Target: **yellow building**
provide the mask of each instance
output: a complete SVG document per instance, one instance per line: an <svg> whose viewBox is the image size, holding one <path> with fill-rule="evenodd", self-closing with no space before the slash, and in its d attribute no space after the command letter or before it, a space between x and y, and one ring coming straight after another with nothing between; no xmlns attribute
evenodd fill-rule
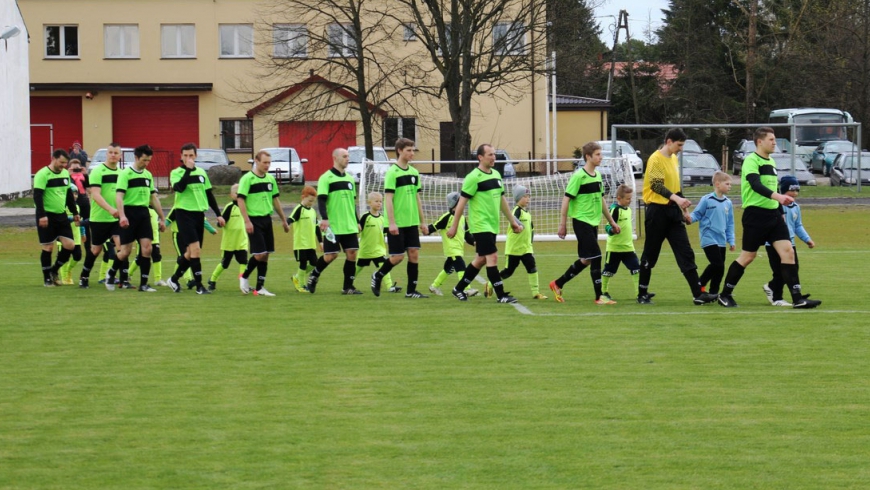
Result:
<svg viewBox="0 0 870 490"><path fill-rule="evenodd" d="M81 142L90 155L113 140L126 147L147 143L156 149L153 166L155 173L167 172L178 160L178 148L189 141L203 148L224 148L237 164L247 161L256 147L293 146L309 161L305 174L310 181L331 165L329 154L335 146L363 145L362 130L351 101L340 92L332 93L339 102L331 115L299 120L262 117L263 109L282 98L297 96L307 90L322 90L335 80L317 72L295 80L280 80L280 88L268 102L241 104L240 88L257 86L264 79L259 75L263 59L288 56L275 48L275 33L258 21L257 2L236 0L18 0L31 37L29 54L32 156L35 168L44 165L52 148L69 148L76 139ZM519 157L545 155L546 84L543 77L538 77L522 88L520 97L478 97L474 102L471 127L473 145L486 141ZM390 147L383 134L410 136L417 141L420 159L440 159L446 156L445 132L452 129L447 108L443 100L425 100L426 114L378 110L375 144ZM422 43L397 39L397 49L422 51ZM562 134L587 122L560 123L559 136L562 141L572 140ZM559 156L570 157L574 146L560 146ZM566 109L558 118L578 119ZM526 40L534 51L536 40ZM596 132L600 124L594 116Z"/></svg>

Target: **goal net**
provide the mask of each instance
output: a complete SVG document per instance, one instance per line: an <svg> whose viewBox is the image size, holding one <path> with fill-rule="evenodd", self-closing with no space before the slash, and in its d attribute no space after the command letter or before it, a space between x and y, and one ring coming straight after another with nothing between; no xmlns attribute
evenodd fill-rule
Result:
<svg viewBox="0 0 870 490"><path fill-rule="evenodd" d="M529 189L530 195L529 209L535 226L535 241L558 241L559 214L566 187L573 172L565 172L548 175L520 176L504 179L505 195L512 210L515 206L512 190L514 186L521 185ZM464 175L476 167L477 162L442 162L416 161L412 163L420 172L422 188L422 202L426 224L432 223L444 213L448 211L446 197L448 193L461 191ZM604 159L599 169L604 187L604 198L608 206L616 200L616 189L621 184L626 184L633 189L631 206L637 216L637 195L634 177L628 160L621 157ZM370 192L383 192L383 176L388 166L382 163L366 162L360 177L358 210L360 214L367 212L366 198ZM503 215L498 240L503 242L508 225ZM434 234L429 236L421 237L421 241L440 242L440 235ZM606 239L604 228L606 220L602 219L599 229L599 239ZM567 239L575 239L569 222ZM637 237L637 219L634 219L632 234Z"/></svg>

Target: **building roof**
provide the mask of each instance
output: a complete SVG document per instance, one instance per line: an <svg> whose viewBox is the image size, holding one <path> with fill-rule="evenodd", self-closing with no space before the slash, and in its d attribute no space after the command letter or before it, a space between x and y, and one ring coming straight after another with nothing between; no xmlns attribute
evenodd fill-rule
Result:
<svg viewBox="0 0 870 490"><path fill-rule="evenodd" d="M356 102L356 98L353 93L343 87L339 84L330 81L318 75L312 73L308 78L289 87L275 96L269 99L246 112L247 118L251 118L258 113L275 104L301 91L310 86L317 84L324 85L327 89L352 102ZM370 110L382 117L387 117L387 113L384 109L376 108L373 104L368 104Z"/></svg>
<svg viewBox="0 0 870 490"><path fill-rule="evenodd" d="M576 111L602 109L609 109L612 105L609 101L601 99L568 95L564 95L556 94L556 101L557 111L562 110L574 110ZM548 102L550 102L552 97L548 95Z"/></svg>

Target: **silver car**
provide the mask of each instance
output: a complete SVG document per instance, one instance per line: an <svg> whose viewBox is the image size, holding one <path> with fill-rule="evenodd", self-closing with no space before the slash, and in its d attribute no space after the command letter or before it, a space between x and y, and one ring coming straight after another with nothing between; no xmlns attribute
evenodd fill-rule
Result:
<svg viewBox="0 0 870 490"><path fill-rule="evenodd" d="M303 165L309 161L300 157L295 149L291 147L274 147L272 148L263 148L271 155L271 164L269 172L273 175L278 183L288 183L299 185L305 184L305 178ZM248 161L252 166L255 160L252 159Z"/></svg>

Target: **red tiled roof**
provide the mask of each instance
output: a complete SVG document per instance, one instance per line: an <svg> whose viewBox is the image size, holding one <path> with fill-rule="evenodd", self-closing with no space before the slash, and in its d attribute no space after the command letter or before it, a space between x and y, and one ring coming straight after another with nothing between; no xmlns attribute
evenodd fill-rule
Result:
<svg viewBox="0 0 870 490"><path fill-rule="evenodd" d="M306 79L290 87L246 112L246 117L251 118L258 113L284 99L293 95L314 84L322 84L335 93L353 102L356 102L356 98L353 93L336 83L330 81L318 75L313 74ZM378 108L371 104L368 104L370 110L384 118L388 115L385 110Z"/></svg>

